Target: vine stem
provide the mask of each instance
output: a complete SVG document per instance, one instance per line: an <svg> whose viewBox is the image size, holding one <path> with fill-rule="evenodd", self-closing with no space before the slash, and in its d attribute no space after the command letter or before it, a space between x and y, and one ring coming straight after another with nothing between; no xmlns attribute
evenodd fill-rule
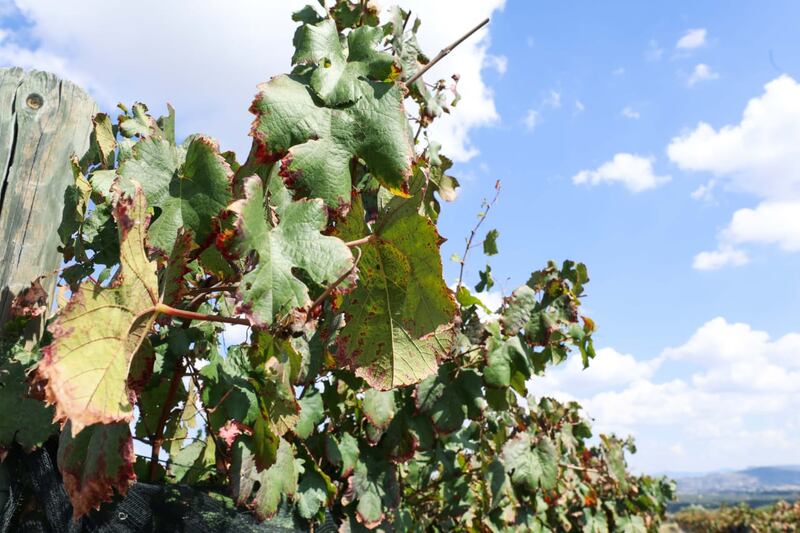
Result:
<svg viewBox="0 0 800 533"><path fill-rule="evenodd" d="M372 241L376 238L375 234L372 234L353 241L346 242L345 244L350 248L356 247L361 245L366 244Z"/></svg>
<svg viewBox="0 0 800 533"><path fill-rule="evenodd" d="M362 252L360 248L358 248L358 254L354 262L352 267L345 272L330 285L325 290L309 307L308 316L310 316L312 311L317 307L322 304L325 299L332 293L335 288L354 272L362 256ZM368 237L371 239L372 235Z"/></svg>
<svg viewBox="0 0 800 533"><path fill-rule="evenodd" d="M490 19L488 17L458 39L443 49L427 64L407 81L405 85L410 85L415 82L432 67L438 62L450 53L454 49L473 34L489 23Z"/></svg>
<svg viewBox="0 0 800 533"><path fill-rule="evenodd" d="M163 303L159 303L154 306L154 311L178 318L193 320L217 322L244 325L250 325L250 322L246 318L226 317L214 315L207 315L200 313L174 308Z"/></svg>
<svg viewBox="0 0 800 533"><path fill-rule="evenodd" d="M486 218L490 210L497 201L500 192L501 184L500 180L497 180L495 184L495 194L492 200L485 207L477 223L473 228L467 240L463 256L460 261L460 269L458 281L456 286L455 293L457 294L463 283L463 275L467 256L472 246L472 243L480 227Z"/></svg>

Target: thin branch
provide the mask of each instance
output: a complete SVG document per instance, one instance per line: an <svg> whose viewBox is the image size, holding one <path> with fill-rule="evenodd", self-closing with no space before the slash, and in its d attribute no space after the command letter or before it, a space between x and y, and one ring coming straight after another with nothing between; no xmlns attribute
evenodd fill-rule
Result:
<svg viewBox="0 0 800 533"><path fill-rule="evenodd" d="M406 85L410 85L415 82L433 66L439 61L449 54L455 48L477 31L489 23L490 18L487 18L480 23L461 37L451 44L443 49L427 64L406 82Z"/></svg>
<svg viewBox="0 0 800 533"><path fill-rule="evenodd" d="M161 313L171 316L190 320L194 320L216 322L244 325L250 325L250 323L247 319L234 317L226 317L215 315L207 315L191 311L183 310L174 308L162 303L158 303L154 308L155 311Z"/></svg>
<svg viewBox="0 0 800 533"><path fill-rule="evenodd" d="M376 234L372 234L353 241L346 242L345 244L350 248L356 247L370 242L376 238Z"/></svg>
<svg viewBox="0 0 800 533"><path fill-rule="evenodd" d="M160 451L164 440L164 431L166 427L167 419L172 409L172 404L179 385L182 381L184 370L182 363L178 362L174 370L165 399L163 408L157 425L156 432L151 445L151 460L149 472L149 480L151 483L155 482L157 473L157 468Z"/></svg>
<svg viewBox="0 0 800 533"><path fill-rule="evenodd" d="M215 433L210 423L210 417L205 405L201 399L200 401L201 411L197 411L203 419L206 425L208 435L211 437L214 443L216 450L222 450L222 449ZM194 367L190 359L186 356L186 363L189 369L192 370L192 380L199 395L203 392L197 376L197 371Z"/></svg>
<svg viewBox="0 0 800 533"><path fill-rule="evenodd" d="M498 198L501 186L500 180L497 180L495 186L495 194L492 201L485 205L485 209L481 214L479 220L475 226L471 231L470 235L466 243L465 251L460 261L460 269L458 281L455 291L456 295L463 283L463 275L467 256L472 246L472 242L481 225L487 217L489 211L495 204Z"/></svg>
<svg viewBox="0 0 800 533"><path fill-rule="evenodd" d="M324 301L333 291L333 290L352 274L355 270L362 256L362 252L360 248L358 248L358 254L353 264L353 266L344 273L331 284L325 290L309 307L308 316L310 316L313 310L324 302Z"/></svg>

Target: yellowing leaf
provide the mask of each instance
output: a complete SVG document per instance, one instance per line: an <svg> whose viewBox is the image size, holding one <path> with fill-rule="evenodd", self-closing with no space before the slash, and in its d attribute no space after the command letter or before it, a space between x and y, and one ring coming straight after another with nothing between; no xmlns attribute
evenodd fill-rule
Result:
<svg viewBox="0 0 800 533"><path fill-rule="evenodd" d="M119 231L121 265L113 284L108 289L89 282L82 285L49 328L54 340L44 351L44 356L38 368L38 376L47 381L45 391L47 402L56 405L56 420L71 420L73 436L86 426L97 423L129 422L134 414L128 380L131 363L153 324L158 291L155 264L149 261L145 252L144 243L147 222L145 196L137 184L133 199L118 192L114 208L114 215Z"/></svg>

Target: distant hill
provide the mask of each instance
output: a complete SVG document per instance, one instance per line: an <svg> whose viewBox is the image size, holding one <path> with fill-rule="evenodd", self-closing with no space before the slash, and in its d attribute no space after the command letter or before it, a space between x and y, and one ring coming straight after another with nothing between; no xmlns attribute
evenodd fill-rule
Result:
<svg viewBox="0 0 800 533"><path fill-rule="evenodd" d="M678 494L703 494L735 493L780 492L800 492L800 465L754 467L736 471L715 472L702 475L688 475L676 476Z"/></svg>

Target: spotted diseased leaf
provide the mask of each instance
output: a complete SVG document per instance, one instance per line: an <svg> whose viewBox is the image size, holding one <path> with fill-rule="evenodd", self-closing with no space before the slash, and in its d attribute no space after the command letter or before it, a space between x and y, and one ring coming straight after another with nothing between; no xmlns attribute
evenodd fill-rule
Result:
<svg viewBox="0 0 800 533"><path fill-rule="evenodd" d="M319 105L312 88L306 85L296 76L279 76L260 86L260 91L251 109L257 116L251 133L258 147L257 156L263 161L281 161L281 175L290 187L312 198L321 198L329 208L345 212L350 203L353 163L358 157L368 165L371 173L380 183L394 194L407 195L407 180L411 177L414 153L410 130L405 114L402 91L397 84L370 81L360 78L353 80L346 92L359 95L352 103L335 108Z"/></svg>
<svg viewBox="0 0 800 533"><path fill-rule="evenodd" d="M102 287L91 282L82 284L49 328L54 341L44 349L44 356L38 367L37 376L45 382L45 393L48 403L55 404L57 420L71 420L71 429L75 435L85 427L97 423L129 422L133 416L132 393L128 386L129 373L134 356L139 350L155 319L155 306L158 302L158 288L154 263L149 262L144 248L147 223L146 202L142 190L138 186L133 198L118 194L114 206L114 217L119 228L120 254L120 268L111 287Z"/></svg>
<svg viewBox="0 0 800 533"><path fill-rule="evenodd" d="M61 434L58 451L58 463L65 487L73 507L73 519L85 515L93 509L98 509L101 503L111 501L115 491L122 495L126 494L128 488L136 478L133 470L134 454L132 437L127 423L93 424L76 433L68 422Z"/></svg>
<svg viewBox="0 0 800 533"><path fill-rule="evenodd" d="M40 283L46 276L40 276L31 282L30 286L20 291L12 301L10 311L12 317L28 319L40 316L47 312L48 295Z"/></svg>
<svg viewBox="0 0 800 533"><path fill-rule="evenodd" d="M303 200L289 204L283 209L278 227L270 228L264 205L264 192L260 178L251 176L245 184L246 198L231 205L230 210L236 213L237 248L240 254L245 255L253 251L257 254L258 262L252 270L244 275L238 291L240 300L239 311L245 314L253 326L263 328L273 323L279 317L295 309L307 306L310 302L308 287L294 274L293 269L301 269L314 282L323 286L332 282L352 268L353 258L349 248L338 238L320 234L327 224L327 216L320 200Z"/></svg>
<svg viewBox="0 0 800 533"><path fill-rule="evenodd" d="M418 382L436 372L439 362L450 354L455 338L453 322L456 313L454 297L443 281L439 246L442 241L430 220L418 214L416 203L407 201L377 224L372 240L363 246L356 289L345 297L342 308L346 316L346 324L337 341L337 358L376 389L385 390ZM348 219L340 229L340 235L349 241L362 237L368 233L361 204L355 202Z"/></svg>
<svg viewBox="0 0 800 533"><path fill-rule="evenodd" d="M506 442L501 454L501 459L513 484L532 493L540 489L551 489L555 487L557 481L558 467L558 456L554 446L548 437L541 437L537 439L529 432L522 432Z"/></svg>
<svg viewBox="0 0 800 533"><path fill-rule="evenodd" d="M583 285L588 279L585 266L565 260L562 269L558 269L551 261L545 269L534 272L527 284L515 290L507 301L500 320L504 333L508 335L521 334L530 347L544 347L537 363L537 371L542 371L545 363L557 364L566 359L570 346L578 348L585 368L595 355L592 336L595 328L593 321L587 317L582 317L579 312L580 298L583 293Z"/></svg>
<svg viewBox="0 0 800 533"><path fill-rule="evenodd" d="M212 234L214 218L230 203L233 172L230 166L220 153L217 143L208 137L196 136L188 140L188 147L177 146L164 139L156 138L140 140L134 147L134 157L123 164L118 172L123 178L139 182L144 190L149 206L157 211L148 233L148 244L168 255L179 230L185 228L191 231L194 241L199 244L204 244Z"/></svg>
<svg viewBox="0 0 800 533"><path fill-rule="evenodd" d="M261 520L268 519L275 515L283 498L290 500L297 493L299 470L293 446L282 438L277 449L276 459L273 465L267 469L262 471L258 470L255 463L255 457L246 442L240 440L236 443L233 454L233 459L230 470L232 493L238 505L245 505L253 509L257 517Z"/></svg>

